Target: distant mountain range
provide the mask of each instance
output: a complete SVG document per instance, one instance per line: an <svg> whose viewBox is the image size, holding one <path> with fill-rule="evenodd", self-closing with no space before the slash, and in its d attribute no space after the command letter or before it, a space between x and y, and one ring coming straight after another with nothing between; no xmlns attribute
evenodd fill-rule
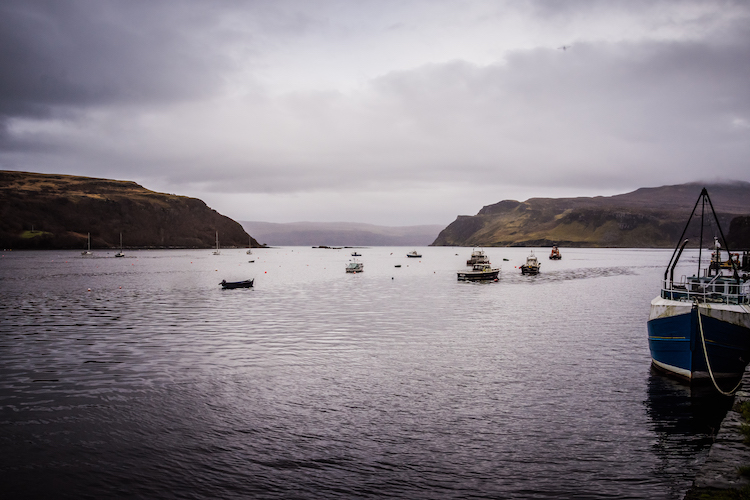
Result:
<svg viewBox="0 0 750 500"><path fill-rule="evenodd" d="M125 248L209 248L215 245L215 235L218 230L221 246L261 246L246 233L240 224L208 207L199 199L151 191L133 182L65 175L54 175L0 170L0 248L30 249L87 248L87 233L91 235L91 248L115 248L119 246L121 233Z"/></svg>
<svg viewBox="0 0 750 500"><path fill-rule="evenodd" d="M448 226L430 225L396 227L347 222L327 223L303 222L281 224L249 221L237 222L217 212L198 199L151 191L133 182L75 176L9 171L0 171L0 248L29 249L84 248L90 232L92 248L117 248L121 232L125 248L211 248L218 230L221 247L295 246L549 246L553 244L570 247L674 247L704 184L695 183L640 189L633 192L609 197L551 198L532 198L523 202L507 200L483 207L475 216L460 216ZM750 182L706 184L731 249L750 248ZM700 228L694 227L687 232L692 245L696 245ZM719 230L706 225L704 241L709 241Z"/></svg>
<svg viewBox="0 0 750 500"><path fill-rule="evenodd" d="M735 247L748 247L750 242L744 240L747 226L747 220L739 216L750 216L750 183L738 182L709 184L693 183L652 188L642 188L630 193L607 197L551 198L532 198L523 202L507 200L483 207L475 216L460 216L440 233L432 245L438 246L549 246L553 244L571 247L674 247L703 187L707 188L725 234ZM695 245L698 230L692 228L688 236ZM715 228L706 228L709 239L719 232ZM734 228L732 236L728 235L730 227Z"/></svg>
<svg viewBox="0 0 750 500"><path fill-rule="evenodd" d="M306 222L284 223L274 223L251 221L239 221L243 228L260 242L272 246L426 246L431 244L445 226L439 225L397 226L383 226L360 223L343 222L327 223Z"/></svg>

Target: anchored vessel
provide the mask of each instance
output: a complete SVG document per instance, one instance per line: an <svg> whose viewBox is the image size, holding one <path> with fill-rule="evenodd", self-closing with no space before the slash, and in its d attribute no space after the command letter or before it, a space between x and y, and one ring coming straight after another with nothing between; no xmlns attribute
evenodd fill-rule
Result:
<svg viewBox="0 0 750 500"><path fill-rule="evenodd" d="M458 271L457 275L457 279L463 281L495 280L498 276L500 268L492 268L489 262L485 263L475 263L471 271Z"/></svg>
<svg viewBox="0 0 750 500"><path fill-rule="evenodd" d="M556 245L553 245L549 258L551 260L559 260L562 258L558 248Z"/></svg>
<svg viewBox="0 0 750 500"><path fill-rule="evenodd" d="M407 255L407 257L414 258L420 258L423 256L420 254L415 250L411 251L413 252L408 252Z"/></svg>
<svg viewBox="0 0 750 500"><path fill-rule="evenodd" d="M115 257L120 258L124 257L125 255L123 252L122 237L122 233L120 233L120 249L115 255Z"/></svg>
<svg viewBox="0 0 750 500"><path fill-rule="evenodd" d="M468 259L466 265L469 266L473 266L476 264L488 264L490 263L489 259L483 250L477 249L472 252L470 259Z"/></svg>
<svg viewBox="0 0 750 500"><path fill-rule="evenodd" d="M538 258L534 255L533 250L526 260L526 264L521 266L521 270L522 274L535 275L539 273L541 263L538 262Z"/></svg>
<svg viewBox="0 0 750 500"><path fill-rule="evenodd" d="M253 287L254 279L250 279L242 281L234 282L228 282L225 280L219 283L222 287L222 289L250 288Z"/></svg>
<svg viewBox="0 0 750 500"><path fill-rule="evenodd" d="M216 233L216 248L213 252L213 255L220 255L220 248L219 243L218 230Z"/></svg>
<svg viewBox="0 0 750 500"><path fill-rule="evenodd" d="M741 276L735 261L731 256L712 203L705 188L701 192L665 271L660 294L651 301L650 317L647 324L649 345L653 365L659 369L690 381L710 378L717 390L723 393L732 393L736 388L727 391L721 388L716 379L740 378L750 360L750 282L746 274ZM697 274L675 280L673 271L689 239L683 239L699 205L701 223ZM707 208L709 208L722 242L715 236L714 251L706 267L702 269L704 219L708 219ZM721 259L722 246L728 254L729 268Z"/></svg>
<svg viewBox="0 0 750 500"><path fill-rule="evenodd" d="M87 233L87 250L81 252L82 257L89 257L93 256L93 252L91 251L90 242L90 233Z"/></svg>
<svg viewBox="0 0 750 500"><path fill-rule="evenodd" d="M363 272L363 263L358 261L354 259L350 262L349 262L346 268L346 273L359 273Z"/></svg>

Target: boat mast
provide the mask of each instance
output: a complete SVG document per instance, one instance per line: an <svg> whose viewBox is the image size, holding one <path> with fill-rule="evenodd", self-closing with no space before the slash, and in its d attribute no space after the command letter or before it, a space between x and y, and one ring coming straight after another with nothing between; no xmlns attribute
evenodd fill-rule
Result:
<svg viewBox="0 0 750 500"><path fill-rule="evenodd" d="M707 192L704 187L700 196L702 201L701 210L701 219L700 234L699 247L698 270L696 276L700 279L700 273L702 257L703 239L704 220L705 206L705 197L707 196Z"/></svg>
<svg viewBox="0 0 750 500"><path fill-rule="evenodd" d="M669 271L670 267L674 269L681 254L681 251L678 255L678 250L680 247L680 242L682 242L692 219L695 214L695 211L699 202L701 201L703 195L706 191L704 187L696 202L685 226L682 234L678 240L677 246L676 246L669 263L665 271L664 278L666 281ZM677 259L674 257L677 256Z"/></svg>

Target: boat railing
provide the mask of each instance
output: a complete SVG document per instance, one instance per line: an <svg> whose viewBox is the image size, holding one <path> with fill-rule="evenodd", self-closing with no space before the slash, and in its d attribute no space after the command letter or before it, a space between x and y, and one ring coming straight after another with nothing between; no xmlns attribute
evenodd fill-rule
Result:
<svg viewBox="0 0 750 500"><path fill-rule="evenodd" d="M661 295L662 298L673 300L706 302L732 304L750 304L750 282L723 279L717 280L718 276L710 280L687 279L683 276L679 282L668 280L663 280Z"/></svg>

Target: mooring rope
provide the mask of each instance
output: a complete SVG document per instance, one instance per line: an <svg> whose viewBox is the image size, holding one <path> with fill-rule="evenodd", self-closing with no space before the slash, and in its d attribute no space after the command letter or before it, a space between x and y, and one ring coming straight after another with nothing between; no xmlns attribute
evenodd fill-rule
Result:
<svg viewBox="0 0 750 500"><path fill-rule="evenodd" d="M717 383L710 365L706 347L705 339L702 325L700 309L696 301L696 307L697 311L699 328L705 360L708 370L709 374L714 386L722 395L729 396L733 396L742 384L742 377L736 386L732 390L728 392L723 391L718 385Z"/></svg>

